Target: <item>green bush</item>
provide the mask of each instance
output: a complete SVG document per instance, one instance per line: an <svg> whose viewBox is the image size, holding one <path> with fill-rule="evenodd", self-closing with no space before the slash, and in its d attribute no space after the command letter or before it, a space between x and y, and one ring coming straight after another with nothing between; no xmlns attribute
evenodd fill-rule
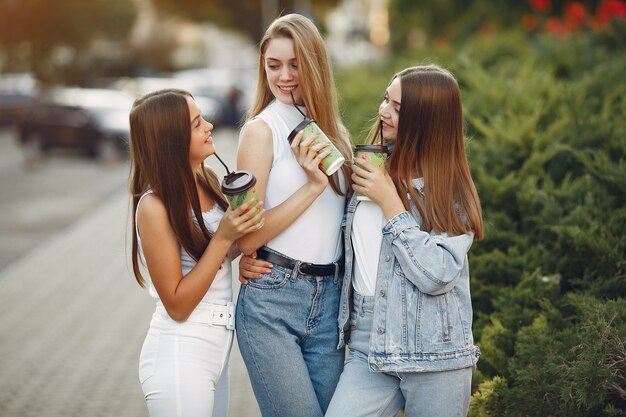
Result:
<svg viewBox="0 0 626 417"><path fill-rule="evenodd" d="M626 416L626 207L626 52L615 39L592 33L582 33L568 38L532 37L513 31L492 36L476 35L457 46L418 48L372 70L366 67L336 73L345 121L355 142L359 142L375 114L385 86L394 73L407 66L434 62L453 71L461 87L466 123L467 153L484 210L485 240L475 243L470 253L471 286L475 313L474 333L483 353L477 368L470 416Z"/></svg>

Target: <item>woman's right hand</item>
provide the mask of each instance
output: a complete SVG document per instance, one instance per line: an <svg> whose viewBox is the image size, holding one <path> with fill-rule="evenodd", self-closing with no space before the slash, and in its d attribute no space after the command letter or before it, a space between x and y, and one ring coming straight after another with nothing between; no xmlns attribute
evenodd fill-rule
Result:
<svg viewBox="0 0 626 417"><path fill-rule="evenodd" d="M304 131L300 131L294 138L290 145L298 163L302 167L306 174L310 183L323 189L328 185L328 177L321 169L322 160L332 152L328 149L323 149L330 145L327 143L318 143L312 146L311 145L318 136L312 135L302 141Z"/></svg>
<svg viewBox="0 0 626 417"><path fill-rule="evenodd" d="M246 234L260 229L264 223L263 212L263 201L258 202L252 198L234 210L228 208L221 220L218 228L216 234L229 241L233 242Z"/></svg>
<svg viewBox="0 0 626 417"><path fill-rule="evenodd" d="M256 251L248 255L242 255L239 261L239 280L244 286L249 284L249 279L258 279L264 274L270 273L273 266L271 263L257 259Z"/></svg>

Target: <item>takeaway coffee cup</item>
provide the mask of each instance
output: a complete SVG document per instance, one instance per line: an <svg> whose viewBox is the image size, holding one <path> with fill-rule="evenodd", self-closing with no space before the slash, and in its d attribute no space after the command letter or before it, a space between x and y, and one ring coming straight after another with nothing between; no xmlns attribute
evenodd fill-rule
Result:
<svg viewBox="0 0 626 417"><path fill-rule="evenodd" d="M385 164L387 160L389 152L389 148L384 145L362 144L355 145L355 154L354 163L358 164L360 160L366 160L380 169L381 171L385 169ZM370 201L368 197L357 192L357 200Z"/></svg>
<svg viewBox="0 0 626 417"><path fill-rule="evenodd" d="M233 171L224 177L221 186L221 190L228 200L230 207L234 210L249 200L254 199L258 202L258 197L255 186L256 184L256 179L254 175L247 171Z"/></svg>
<svg viewBox="0 0 626 417"><path fill-rule="evenodd" d="M339 151L319 127L315 121L311 119L306 118L297 125L289 135L288 138L289 143L291 144L295 136L302 130L304 130L302 141L313 135L317 135L317 137L311 144L311 146L321 143L328 143L329 145L321 151L329 150L332 152L322 160L322 170L326 175L330 176L338 170L346 160Z"/></svg>

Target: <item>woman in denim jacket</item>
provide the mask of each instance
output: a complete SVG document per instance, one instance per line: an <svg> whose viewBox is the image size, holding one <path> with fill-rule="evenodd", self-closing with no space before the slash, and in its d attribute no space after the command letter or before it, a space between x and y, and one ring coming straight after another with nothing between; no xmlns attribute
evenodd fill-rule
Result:
<svg viewBox="0 0 626 417"><path fill-rule="evenodd" d="M372 201L359 201L353 194L345 218L345 269L339 317L339 348L349 345L349 354L326 416L394 416L404 406L404 416L466 416L469 408L472 375L480 350L474 345L472 331L472 311L469 286L468 253L473 240L482 238L481 207L465 156L459 85L450 73L435 66L410 67L395 75L387 89L379 109L380 118L372 130L369 143L374 143L380 134L393 149L384 172L362 159L353 165L353 189Z"/></svg>

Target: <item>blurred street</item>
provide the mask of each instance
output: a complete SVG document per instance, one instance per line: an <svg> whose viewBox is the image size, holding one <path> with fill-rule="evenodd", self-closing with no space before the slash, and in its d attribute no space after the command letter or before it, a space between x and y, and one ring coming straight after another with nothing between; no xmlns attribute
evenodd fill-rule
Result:
<svg viewBox="0 0 626 417"><path fill-rule="evenodd" d="M0 130L0 314L0 415L4 417L55 416L94 416L145 417L147 412L137 375L138 357L154 306L152 299L135 282L127 255L129 243L129 199L127 191L128 161L100 161L63 154L53 154L40 164L26 169L12 130ZM253 417L260 415L252 393L247 375L235 343L231 357L231 417ZM236 129L215 129L213 136L220 156L233 168L237 143ZM222 176L224 170L215 158L209 158L208 163ZM234 280L234 289L238 290L238 281Z"/></svg>

